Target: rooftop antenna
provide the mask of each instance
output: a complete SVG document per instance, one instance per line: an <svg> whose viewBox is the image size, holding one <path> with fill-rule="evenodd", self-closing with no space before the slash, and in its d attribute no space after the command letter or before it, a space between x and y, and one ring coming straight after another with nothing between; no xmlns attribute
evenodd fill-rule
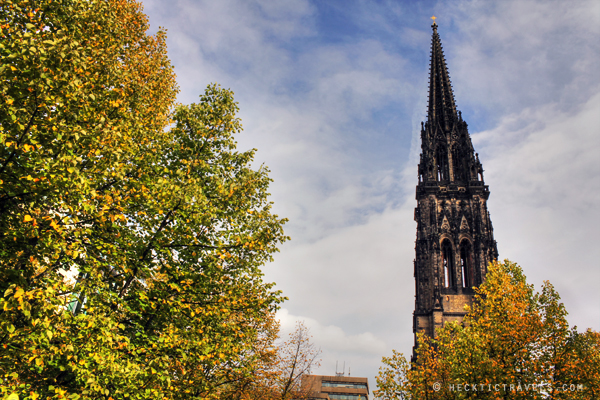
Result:
<svg viewBox="0 0 600 400"><path fill-rule="evenodd" d="M351 375L351 371L350 373L351 369L349 366L348 374L349 378Z"/></svg>

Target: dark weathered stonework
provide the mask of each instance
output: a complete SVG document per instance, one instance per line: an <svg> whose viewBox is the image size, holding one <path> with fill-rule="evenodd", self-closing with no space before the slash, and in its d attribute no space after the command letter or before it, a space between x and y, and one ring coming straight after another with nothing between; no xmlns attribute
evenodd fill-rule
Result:
<svg viewBox="0 0 600 400"><path fill-rule="evenodd" d="M498 257L497 247L493 235L493 230L486 203L490 194L488 186L484 183L483 168L473 147L466 123L457 109L440 39L434 22L432 39L428 113L426 122L422 124L421 135L422 151L418 168L418 184L416 190L417 205L414 217L417 223L416 256L414 263L416 294L413 326L416 347L416 332L422 332L433 337L436 329L448 321L461 320L465 315L464 306L472 303L474 288L485 280L488 263Z"/></svg>

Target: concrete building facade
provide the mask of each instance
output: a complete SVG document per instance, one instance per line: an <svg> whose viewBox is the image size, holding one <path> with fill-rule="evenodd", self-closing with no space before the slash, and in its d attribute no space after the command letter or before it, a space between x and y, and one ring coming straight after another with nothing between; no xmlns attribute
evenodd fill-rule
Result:
<svg viewBox="0 0 600 400"><path fill-rule="evenodd" d="M309 395L308 399L313 400L368 400L369 393L368 378L341 376L305 375L302 379L302 385L303 391L308 391Z"/></svg>

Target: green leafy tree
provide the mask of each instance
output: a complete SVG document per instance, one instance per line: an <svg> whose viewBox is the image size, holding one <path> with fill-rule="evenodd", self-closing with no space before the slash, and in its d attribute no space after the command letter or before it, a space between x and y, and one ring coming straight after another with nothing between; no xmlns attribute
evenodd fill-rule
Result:
<svg viewBox="0 0 600 400"><path fill-rule="evenodd" d="M520 267L506 260L503 264L490 264L486 280L477 290L474 304L462 323L449 323L439 330L435 339L420 335L416 363L411 366L401 354L394 352L391 358L384 357L377 380L378 394L383 399L469 399L597 399L600 383L600 340L597 332L578 333L575 327L570 330L566 318L567 314L558 294L549 282L545 282L540 293L535 293L532 285L528 285Z"/></svg>
<svg viewBox="0 0 600 400"><path fill-rule="evenodd" d="M211 398L242 371L251 370L259 358L252 346L266 332L281 295L262 281L260 266L270 260L278 245L286 240L282 228L284 221L271 213L267 190L270 181L267 168L251 169L254 151L237 152L233 135L241 131L232 92L211 84L197 104L173 108L178 86L166 53L164 31L147 36L148 24L139 4L131 0L3 0L0 8L0 202L0 369L2 394L23 398L148 399Z"/></svg>

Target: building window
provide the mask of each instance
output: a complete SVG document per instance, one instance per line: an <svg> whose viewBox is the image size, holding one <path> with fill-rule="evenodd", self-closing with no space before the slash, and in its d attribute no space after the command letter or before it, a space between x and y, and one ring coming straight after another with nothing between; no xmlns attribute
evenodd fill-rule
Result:
<svg viewBox="0 0 600 400"><path fill-rule="evenodd" d="M327 393L330 399L333 400L368 400L368 399L367 395L361 394L349 394L331 393Z"/></svg>
<svg viewBox="0 0 600 400"><path fill-rule="evenodd" d="M361 389L367 389L367 387L366 383L345 382L333 381L323 381L322 384L323 387L335 387L342 388Z"/></svg>
<svg viewBox="0 0 600 400"><path fill-rule="evenodd" d="M468 288L475 286L474 278L473 261L473 256L470 242L464 239L461 243L460 257L462 278L462 283L463 287Z"/></svg>
<svg viewBox="0 0 600 400"><path fill-rule="evenodd" d="M448 157L447 152L445 146L441 145L437 146L436 156L437 172L437 181L444 181L448 180Z"/></svg>
<svg viewBox="0 0 600 400"><path fill-rule="evenodd" d="M454 287L453 260L453 252L451 244L448 240L444 240L442 244L442 262L444 277L444 287L449 288Z"/></svg>
<svg viewBox="0 0 600 400"><path fill-rule="evenodd" d="M461 159L459 156L459 153L457 149L454 149L452 155L452 161L453 165L454 177L455 181L462 181L466 180L463 171Z"/></svg>

